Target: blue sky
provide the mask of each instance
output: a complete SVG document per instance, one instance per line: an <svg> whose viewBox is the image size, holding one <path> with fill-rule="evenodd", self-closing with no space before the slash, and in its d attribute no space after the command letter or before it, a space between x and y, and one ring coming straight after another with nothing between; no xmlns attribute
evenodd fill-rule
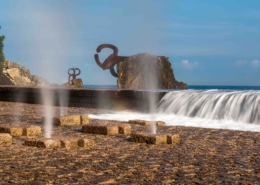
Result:
<svg viewBox="0 0 260 185"><path fill-rule="evenodd" d="M12 61L18 62L23 66L27 66L33 74L42 76L53 82L58 83L67 82L67 69L73 67L81 68L81 74L84 84L116 85L116 79L110 74L109 70L104 71L96 65L93 56L98 45L105 43L115 44L119 49L119 55L128 56L140 53L147 52L156 55L164 55L169 57L177 80L182 81L190 85L260 85L260 0L220 0L214 1L200 0L75 0L0 0L0 23L2 27L0 34L6 36L4 43L4 53L6 58ZM102 61L110 54L111 50L105 49L100 55Z"/></svg>

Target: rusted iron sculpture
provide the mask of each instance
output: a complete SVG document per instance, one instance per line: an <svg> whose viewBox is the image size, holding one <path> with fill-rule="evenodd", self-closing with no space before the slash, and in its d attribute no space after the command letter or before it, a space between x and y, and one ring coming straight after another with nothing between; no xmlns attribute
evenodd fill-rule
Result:
<svg viewBox="0 0 260 185"><path fill-rule="evenodd" d="M102 64L99 59L99 55L97 54L94 55L95 60L98 66L102 68L103 70L110 69L111 74L115 77L119 77L118 76L114 69L114 66L119 63L130 57L122 56L117 56L118 54L118 48L115 46L111 44L102 44L98 46L96 50L98 53L102 51L101 50L105 48L109 48L113 50L113 54L109 55Z"/></svg>
<svg viewBox="0 0 260 185"><path fill-rule="evenodd" d="M76 76L80 75L81 71L79 68L71 68L69 69L68 70L69 77L68 80L68 84L71 84L71 81L74 79L76 79ZM72 73L69 72L72 71ZM78 71L78 73L75 72Z"/></svg>

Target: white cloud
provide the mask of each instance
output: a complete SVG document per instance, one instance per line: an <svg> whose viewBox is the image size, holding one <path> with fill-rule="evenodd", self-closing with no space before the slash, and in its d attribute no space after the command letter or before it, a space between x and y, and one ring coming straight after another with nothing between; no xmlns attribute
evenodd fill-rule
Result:
<svg viewBox="0 0 260 185"><path fill-rule="evenodd" d="M248 62L244 60L238 60L240 61L236 61L235 65L237 66L235 67L242 67L246 65L247 65Z"/></svg>
<svg viewBox="0 0 260 185"><path fill-rule="evenodd" d="M251 61L251 62L244 60L242 60L236 61L235 65L237 66L235 67L243 67L250 66L255 69L259 67L260 65L260 61L256 59L254 60Z"/></svg>
<svg viewBox="0 0 260 185"><path fill-rule="evenodd" d="M190 62L187 60L183 60L180 62L180 66L187 69L193 69L197 67L198 67L199 63L198 65L198 62Z"/></svg>
<svg viewBox="0 0 260 185"><path fill-rule="evenodd" d="M251 66L254 68L258 68L260 65L260 61L255 59L256 60L251 61Z"/></svg>

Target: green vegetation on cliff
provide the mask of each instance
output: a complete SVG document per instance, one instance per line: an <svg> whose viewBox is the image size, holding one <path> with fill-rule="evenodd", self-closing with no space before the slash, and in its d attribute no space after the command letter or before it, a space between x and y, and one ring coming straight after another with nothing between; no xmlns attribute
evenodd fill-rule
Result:
<svg viewBox="0 0 260 185"><path fill-rule="evenodd" d="M5 36L0 36L0 68L3 66L5 57L4 56L3 50L4 44L3 43ZM1 30L1 25L0 28Z"/></svg>

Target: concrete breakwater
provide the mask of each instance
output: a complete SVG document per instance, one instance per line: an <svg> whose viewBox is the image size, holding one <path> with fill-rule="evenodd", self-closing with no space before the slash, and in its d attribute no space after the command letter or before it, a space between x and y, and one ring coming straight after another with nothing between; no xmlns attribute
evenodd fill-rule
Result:
<svg viewBox="0 0 260 185"><path fill-rule="evenodd" d="M159 102L160 100L168 91L157 91L135 90L109 89L98 89L76 88L59 88L53 87L48 89L53 92L54 96L53 106L61 106L61 103L59 101L59 91L66 91L68 94L68 107L77 107L94 108L107 109L119 111L124 110L134 110L144 112L149 112L149 100L150 94L153 94L156 98L155 102ZM0 101L18 102L25 103L38 104L42 104L41 97L41 88L37 87L32 87L12 86L5 85L0 87Z"/></svg>

